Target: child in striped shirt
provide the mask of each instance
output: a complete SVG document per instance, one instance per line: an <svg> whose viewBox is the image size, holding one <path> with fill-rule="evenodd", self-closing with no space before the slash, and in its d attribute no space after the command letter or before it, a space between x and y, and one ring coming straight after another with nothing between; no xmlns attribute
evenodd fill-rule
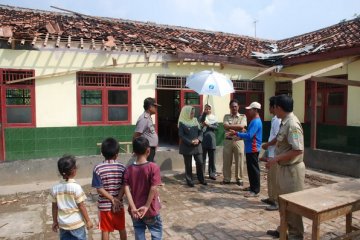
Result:
<svg viewBox="0 0 360 240"><path fill-rule="evenodd" d="M52 228L55 233L60 229L60 239L73 239L86 240L85 224L88 230L92 228L93 224L90 219L87 212L84 201L85 201L86 197L81 187L74 179L77 170L75 157L71 156L64 156L58 160L58 169L63 178L61 182L52 187L51 191L53 224Z"/></svg>
<svg viewBox="0 0 360 240"><path fill-rule="evenodd" d="M105 159L103 162L96 165L93 170L92 187L96 188L99 195L98 203L99 215L99 227L102 232L102 240L109 240L109 233L118 230L120 235L120 239L123 240L127 239L125 224L125 213L124 208L121 202L124 194L123 187L123 179L126 168L125 166L116 160L117 159L120 147L117 141L113 138L107 138L102 143L101 148L101 152Z"/></svg>

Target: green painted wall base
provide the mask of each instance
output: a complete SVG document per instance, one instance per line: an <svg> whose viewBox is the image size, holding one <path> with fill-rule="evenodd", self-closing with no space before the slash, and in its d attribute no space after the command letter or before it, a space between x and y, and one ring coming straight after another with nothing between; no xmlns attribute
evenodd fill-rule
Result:
<svg viewBox="0 0 360 240"><path fill-rule="evenodd" d="M130 125L128 126L92 126L70 127L37 128L9 128L5 129L6 161L21 160L55 157L59 157L65 154L80 155L93 155L100 154L100 148L96 144L102 142L107 137L113 137L120 141L131 141L135 127L136 126Z"/></svg>
<svg viewBox="0 0 360 240"><path fill-rule="evenodd" d="M96 144L101 142L107 137L113 137L121 141L131 141L135 127L133 124L126 126L93 126L71 127L35 128L9 128L5 129L6 161L23 160L44 158L59 157L65 154L70 154L83 156L100 154L100 149ZM360 127L322 125L318 125L318 133L317 148L322 149L348 153L360 154ZM224 137L224 130L221 122L216 134L217 145L223 145ZM309 148L310 142L310 124L303 124L305 142L305 146ZM263 141L266 142L268 138L270 130L270 120L263 122Z"/></svg>

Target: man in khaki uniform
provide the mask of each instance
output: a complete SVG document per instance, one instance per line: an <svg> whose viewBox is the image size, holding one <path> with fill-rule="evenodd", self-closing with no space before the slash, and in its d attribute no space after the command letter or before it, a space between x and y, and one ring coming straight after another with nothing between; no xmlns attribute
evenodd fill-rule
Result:
<svg viewBox="0 0 360 240"><path fill-rule="evenodd" d="M274 112L278 118L282 119L279 132L277 136L277 141L275 151L275 156L272 161L267 162L267 167L271 167L272 164L278 164L277 168L278 186L278 195L300 191L304 189L305 171L305 166L303 160L304 141L303 134L303 130L300 122L297 117L293 113L293 102L292 98L286 95L278 95L275 100L275 107ZM290 213L287 215L288 233L288 240L303 239L304 228L301 215ZM278 237L279 235L279 231L268 230L267 234Z"/></svg>
<svg viewBox="0 0 360 240"><path fill-rule="evenodd" d="M223 120L223 124L225 131L225 137L223 151L223 180L222 184L229 184L231 181L232 172L231 171L233 155L235 159L235 176L236 182L239 186L243 186L243 181L244 173L243 175L244 157L245 159L244 150L244 141L237 138L230 137L226 137L226 133L228 133L230 129L238 132L242 132L247 125L247 120L245 114L239 114L239 105L238 100L234 99L229 102L230 114L226 114Z"/></svg>

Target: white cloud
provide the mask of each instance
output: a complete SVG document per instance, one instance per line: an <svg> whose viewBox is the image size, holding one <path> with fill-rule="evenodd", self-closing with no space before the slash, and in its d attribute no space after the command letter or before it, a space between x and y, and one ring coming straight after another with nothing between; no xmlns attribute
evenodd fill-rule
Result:
<svg viewBox="0 0 360 240"><path fill-rule="evenodd" d="M228 26L226 30L233 33L237 33L243 35L254 36L254 23L255 19L247 12L243 9L239 8L234 8L228 16L227 23L224 23Z"/></svg>

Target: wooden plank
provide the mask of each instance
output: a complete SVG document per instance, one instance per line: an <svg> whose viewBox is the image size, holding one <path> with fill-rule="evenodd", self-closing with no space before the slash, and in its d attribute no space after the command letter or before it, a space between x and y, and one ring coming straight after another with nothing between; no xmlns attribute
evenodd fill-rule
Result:
<svg viewBox="0 0 360 240"><path fill-rule="evenodd" d="M294 213L298 214L312 220L318 213L310 209L304 208L305 207L291 202L287 202L287 210Z"/></svg>
<svg viewBox="0 0 360 240"><path fill-rule="evenodd" d="M280 240L286 240L287 238L287 227L288 229L287 221L286 217L287 217L286 211L287 207L287 201L281 198L281 196L279 197L279 201L280 219Z"/></svg>
<svg viewBox="0 0 360 240"><path fill-rule="evenodd" d="M352 204L349 204L344 206L332 209L327 209L329 210L324 211L321 213L319 213L320 219L321 222L333 219L334 218L346 215L349 213L351 213L353 208L352 209Z"/></svg>
<svg viewBox="0 0 360 240"><path fill-rule="evenodd" d="M312 238L310 239L314 240L318 240L320 236L320 220L318 216L313 219L312 228Z"/></svg>
<svg viewBox="0 0 360 240"><path fill-rule="evenodd" d="M268 74L270 75L269 76L281 77L285 78L289 78L293 79L298 78L302 76L304 75L302 75L289 73L279 72L272 72Z"/></svg>
<svg viewBox="0 0 360 240"><path fill-rule="evenodd" d="M351 63L360 59L360 56L356 56L356 57L351 58L345 61L332 65L316 71L305 75L298 78L292 80L293 85L294 84L298 82L303 81L312 77L312 76L316 76L330 71L347 65Z"/></svg>
<svg viewBox="0 0 360 240"><path fill-rule="evenodd" d="M125 152L128 153L130 153L130 145L132 145L132 142L118 142L120 146L120 149ZM103 144L101 143L96 143L97 146L101 146ZM126 149L122 148L121 145L125 145L126 147Z"/></svg>
<svg viewBox="0 0 360 240"><path fill-rule="evenodd" d="M26 81L35 79L37 80L41 79L45 79L54 77L70 75L70 74L74 74L79 71L98 71L110 68L123 67L127 65L142 64L144 64L144 66L150 62L128 62L130 63L117 64L115 67L113 64L100 67L83 68L79 69L72 70L61 72L54 73L41 75L32 77L24 78L16 80L11 81L7 81L6 84L12 84ZM152 62L149 63L153 64L160 64L165 63L162 61L156 61Z"/></svg>
<svg viewBox="0 0 360 240"><path fill-rule="evenodd" d="M309 80L313 81L325 83L338 84L338 85L355 86L360 87L360 81L358 81L343 79L332 78L324 77L311 77L311 79Z"/></svg>
<svg viewBox="0 0 360 240"><path fill-rule="evenodd" d="M318 213L327 211L329 209L337 208L345 205L352 204L353 206L353 210L360 208L360 204L357 204L360 199L360 179L354 179L346 181L327 185L322 187L314 188L288 194L284 194L279 197L285 200L305 207L305 208Z"/></svg>
<svg viewBox="0 0 360 240"><path fill-rule="evenodd" d="M222 63L242 64L246 65L264 67L268 67L252 59L248 59L243 57L239 57L225 56L210 54L208 55L200 53L189 53L187 52L177 51L177 54L178 58L183 59L191 59L203 61L207 62Z"/></svg>
<svg viewBox="0 0 360 240"><path fill-rule="evenodd" d="M346 215L346 233L350 233L352 230L352 214L351 212L347 214Z"/></svg>
<svg viewBox="0 0 360 240"><path fill-rule="evenodd" d="M271 72L277 68L277 66L273 66L269 68L264 70L264 71L261 72L257 74L257 75L250 79L251 80L255 79L270 72Z"/></svg>
<svg viewBox="0 0 360 240"><path fill-rule="evenodd" d="M346 57L355 56L360 54L360 47L353 47L345 49L340 49L328 52L324 52L308 55L296 57L288 58L286 58L282 60L282 64L285 66L291 66L306 63L311 63L315 62L320 61L332 60Z"/></svg>

